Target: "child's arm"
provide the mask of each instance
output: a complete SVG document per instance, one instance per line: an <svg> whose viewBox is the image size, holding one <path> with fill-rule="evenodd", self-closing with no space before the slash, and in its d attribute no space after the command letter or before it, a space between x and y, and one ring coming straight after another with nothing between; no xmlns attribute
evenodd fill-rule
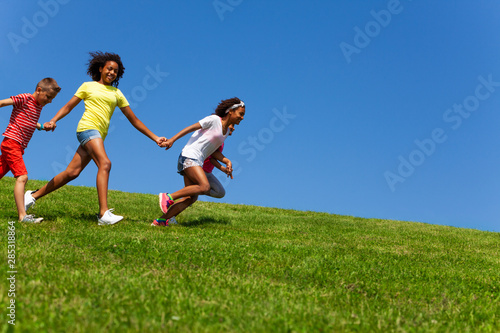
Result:
<svg viewBox="0 0 500 333"><path fill-rule="evenodd" d="M230 171L228 174L228 170L229 170L227 166L224 166L219 163L219 161L214 158L210 158L210 162L218 169L222 172L228 175L228 178L230 175L232 179L232 174Z"/></svg>
<svg viewBox="0 0 500 333"><path fill-rule="evenodd" d="M232 172L233 171L232 166L232 162L219 151L217 149L212 155L213 158L225 164L226 165L225 169L224 167L220 168L220 170L227 174L227 175L233 179Z"/></svg>
<svg viewBox="0 0 500 333"><path fill-rule="evenodd" d="M198 122L194 124L185 128L175 135L172 138L168 139L159 146L164 147L166 147L166 151L167 150L172 147L175 141L176 141L181 138L187 134L195 131L202 128L200 123Z"/></svg>
<svg viewBox="0 0 500 333"><path fill-rule="evenodd" d="M14 104L14 102L11 98L7 98L9 99L0 100L0 107L2 107L12 105Z"/></svg>
<svg viewBox="0 0 500 333"><path fill-rule="evenodd" d="M224 172L222 165L220 164L218 160L212 157L210 157L210 163L215 167L220 170Z"/></svg>
<svg viewBox="0 0 500 333"><path fill-rule="evenodd" d="M142 133L154 141L159 145L165 141L167 139L164 137L159 137L152 132L145 126L143 122L139 120L130 107L131 106L128 106L121 108L121 110L126 117L133 126Z"/></svg>
<svg viewBox="0 0 500 333"><path fill-rule="evenodd" d="M78 105L81 100L81 99L75 96L73 96L68 103L61 108L52 119L49 123L50 124L50 128L53 132L56 127L56 122L61 119L63 118L72 111L72 109Z"/></svg>

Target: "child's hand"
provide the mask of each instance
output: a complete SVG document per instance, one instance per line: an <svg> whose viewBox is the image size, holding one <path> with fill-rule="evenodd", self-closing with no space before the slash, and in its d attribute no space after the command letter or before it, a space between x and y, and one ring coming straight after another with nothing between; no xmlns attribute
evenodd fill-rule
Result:
<svg viewBox="0 0 500 333"><path fill-rule="evenodd" d="M227 163L225 168L224 166L222 171L227 174L227 176L231 178L232 179L233 179L233 175L232 174L233 170L231 161L228 160L228 163Z"/></svg>
<svg viewBox="0 0 500 333"><path fill-rule="evenodd" d="M159 137L155 140L157 144L160 148L161 147L163 146L161 145L164 141L168 140L164 137Z"/></svg>
<svg viewBox="0 0 500 333"><path fill-rule="evenodd" d="M172 146L174 142L172 139L165 139L167 140L162 143L161 143L160 147L166 147L166 151L167 150L172 147Z"/></svg>
<svg viewBox="0 0 500 333"><path fill-rule="evenodd" d="M53 126L51 122L45 122L43 125L43 130L47 131L51 131L52 130L53 132Z"/></svg>
<svg viewBox="0 0 500 333"><path fill-rule="evenodd" d="M46 131L52 130L50 131L54 131L57 126L55 121L52 121L44 123L44 129L48 130Z"/></svg>

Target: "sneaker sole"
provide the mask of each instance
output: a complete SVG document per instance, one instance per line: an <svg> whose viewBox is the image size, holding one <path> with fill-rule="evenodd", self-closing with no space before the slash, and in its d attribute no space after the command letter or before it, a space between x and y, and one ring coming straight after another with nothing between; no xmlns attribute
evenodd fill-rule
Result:
<svg viewBox="0 0 500 333"><path fill-rule="evenodd" d="M168 225L159 225L152 223L151 226L158 227L168 227Z"/></svg>
<svg viewBox="0 0 500 333"><path fill-rule="evenodd" d="M98 225L102 226L103 225L113 225L123 220L123 218L121 218L121 219L115 222L100 222L102 221L98 220Z"/></svg>
<svg viewBox="0 0 500 333"><path fill-rule="evenodd" d="M40 220L35 220L31 222L32 221L18 221L21 223L36 224L40 224L42 222L43 218Z"/></svg>
<svg viewBox="0 0 500 333"><path fill-rule="evenodd" d="M168 222L164 223L166 224L154 223L158 221L154 220L151 224L151 226L163 227L167 227L169 226Z"/></svg>
<svg viewBox="0 0 500 333"><path fill-rule="evenodd" d="M34 201L30 203L29 204L25 204L25 211L27 211L27 210L35 205L36 200L34 198L35 201ZM26 197L29 192L30 196L32 196L32 192L33 193L36 191L27 191L24 196L24 202L26 203Z"/></svg>
<svg viewBox="0 0 500 333"><path fill-rule="evenodd" d="M165 211L163 208L162 201L162 193L161 193L158 195L159 199L159 204L160 208L164 214L166 214L168 210L168 207Z"/></svg>
<svg viewBox="0 0 500 333"><path fill-rule="evenodd" d="M163 225L155 224L154 221L151 225L151 226L158 227L165 226Z"/></svg>

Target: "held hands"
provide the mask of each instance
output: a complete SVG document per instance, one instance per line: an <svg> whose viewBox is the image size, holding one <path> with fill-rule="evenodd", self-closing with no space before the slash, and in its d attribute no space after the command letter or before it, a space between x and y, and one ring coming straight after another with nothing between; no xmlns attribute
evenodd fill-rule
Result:
<svg viewBox="0 0 500 333"><path fill-rule="evenodd" d="M43 125L43 130L48 131L54 131L56 127L57 126L55 122L51 121L49 122L45 122Z"/></svg>
<svg viewBox="0 0 500 333"><path fill-rule="evenodd" d="M159 147L162 147L162 143L167 140L165 137L157 137L157 139L155 141Z"/></svg>
<svg viewBox="0 0 500 333"><path fill-rule="evenodd" d="M166 140L158 146L162 147L166 147L166 151L167 150L172 147L172 146L174 142L174 140L170 139L166 139Z"/></svg>

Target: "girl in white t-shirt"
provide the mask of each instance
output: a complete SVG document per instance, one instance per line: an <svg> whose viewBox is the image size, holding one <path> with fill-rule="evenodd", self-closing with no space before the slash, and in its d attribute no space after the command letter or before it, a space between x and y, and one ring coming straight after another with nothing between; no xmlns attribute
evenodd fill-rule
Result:
<svg viewBox="0 0 500 333"><path fill-rule="evenodd" d="M207 194L210 190L210 184L203 169L203 164L206 158L211 155L216 159L226 165L226 172L232 179L232 166L231 161L224 156L218 149L229 134L229 126L233 125L237 125L244 119L245 111L245 104L237 97L225 100L222 100L217 107L214 114L204 118L198 122L185 128L171 138L159 145L168 149L172 147L173 143L184 136L189 133L194 132L190 139L180 154L178 164L178 171L184 178L185 187L173 193L159 193L159 201L161 209L164 214L159 218L153 221L152 225L157 226L168 226L168 219L179 214L196 201L199 195Z"/></svg>

